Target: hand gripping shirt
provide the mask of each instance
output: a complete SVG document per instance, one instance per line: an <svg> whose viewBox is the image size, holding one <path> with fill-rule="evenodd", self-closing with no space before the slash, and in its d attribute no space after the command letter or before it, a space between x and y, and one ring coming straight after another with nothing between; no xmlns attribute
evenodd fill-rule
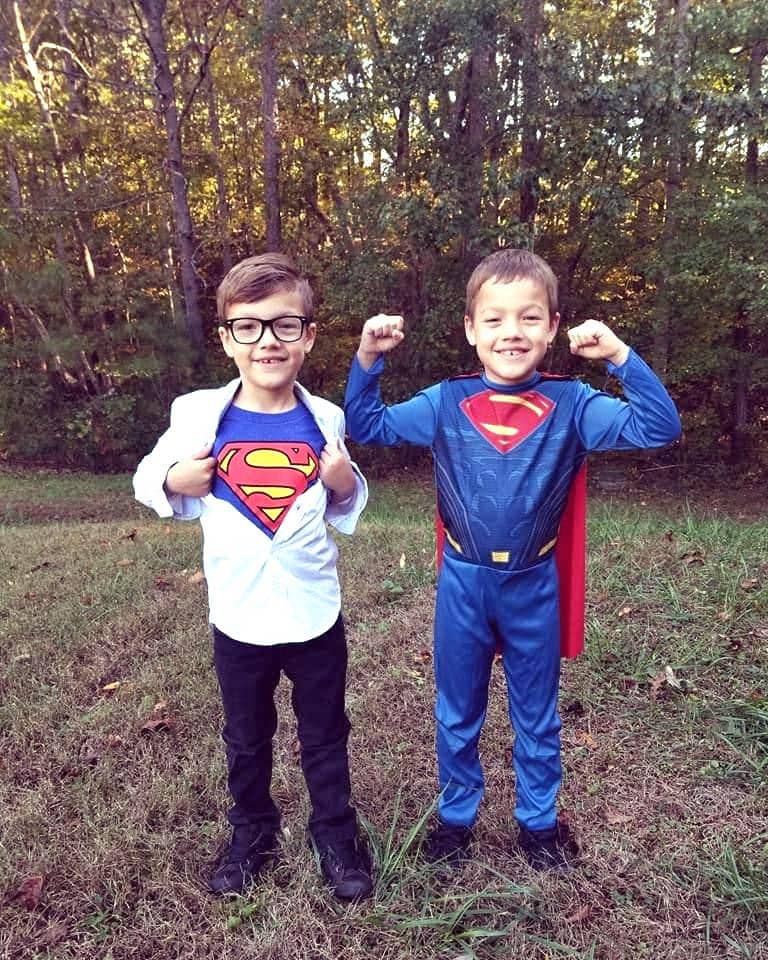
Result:
<svg viewBox="0 0 768 960"><path fill-rule="evenodd" d="M248 451L237 443L224 416L229 411L236 422L243 411L230 406L240 384L239 378L219 389L197 391L177 398L172 405L170 427L139 465L133 480L136 498L163 517L200 520L203 531L203 565L208 587L210 621L226 634L241 642L263 645L306 641L331 628L340 611L340 591L336 567L337 549L327 530L326 521L343 533L352 533L367 500L367 484L355 464L356 489L348 501L333 502L310 462L313 443L343 444L344 418L341 409L296 385L297 398L310 415L318 431L311 440L312 428L300 435L292 428L281 441L273 436L261 442L247 436ZM215 484L225 483L227 493L196 498L166 493L163 482L171 465L211 444L217 438L218 469ZM241 496L252 505L231 502Z"/></svg>

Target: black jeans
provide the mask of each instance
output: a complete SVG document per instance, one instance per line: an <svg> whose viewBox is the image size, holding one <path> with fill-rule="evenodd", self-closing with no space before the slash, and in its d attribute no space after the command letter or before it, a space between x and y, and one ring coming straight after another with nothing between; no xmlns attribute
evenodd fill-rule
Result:
<svg viewBox="0 0 768 960"><path fill-rule="evenodd" d="M357 831L355 811L351 805L347 744L350 727L344 704L347 652L342 616L327 632L306 642L261 646L238 642L213 627L215 665L223 703L225 722L222 735L226 746L229 789L234 803L227 816L234 827L248 826L274 834L280 828L280 814L270 795L273 754L273 737L278 723L274 695L282 670L292 682L292 705L297 720L302 766L312 805L309 829L319 844L354 837Z"/></svg>

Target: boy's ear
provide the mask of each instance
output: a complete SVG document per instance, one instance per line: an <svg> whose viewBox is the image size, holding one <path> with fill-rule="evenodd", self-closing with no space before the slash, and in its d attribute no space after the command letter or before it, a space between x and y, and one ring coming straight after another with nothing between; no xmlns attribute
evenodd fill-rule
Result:
<svg viewBox="0 0 768 960"><path fill-rule="evenodd" d="M476 346L476 337L472 318L468 315L464 315L465 335L470 345Z"/></svg>
<svg viewBox="0 0 768 960"><path fill-rule="evenodd" d="M560 319L560 313L554 313L550 319L550 329L548 341L548 345L551 346L556 336L559 327Z"/></svg>
<svg viewBox="0 0 768 960"><path fill-rule="evenodd" d="M317 330L316 324L313 321L312 323L307 324L304 337L305 343L304 342L305 355L312 351L316 338Z"/></svg>
<svg viewBox="0 0 768 960"><path fill-rule="evenodd" d="M231 336L228 328L223 325L219 325L217 328L218 334L225 352L230 358L234 357Z"/></svg>

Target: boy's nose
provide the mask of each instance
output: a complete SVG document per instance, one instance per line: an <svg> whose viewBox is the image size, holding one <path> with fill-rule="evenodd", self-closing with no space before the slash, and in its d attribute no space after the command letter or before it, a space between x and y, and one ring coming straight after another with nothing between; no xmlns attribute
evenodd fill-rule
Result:
<svg viewBox="0 0 768 960"><path fill-rule="evenodd" d="M270 345L270 342L278 344L280 343L274 332L272 327L265 325L260 338L257 344L259 346Z"/></svg>
<svg viewBox="0 0 768 960"><path fill-rule="evenodd" d="M502 336L506 338L518 338L521 334L521 328L518 318L513 316L509 316L504 319L502 326Z"/></svg>

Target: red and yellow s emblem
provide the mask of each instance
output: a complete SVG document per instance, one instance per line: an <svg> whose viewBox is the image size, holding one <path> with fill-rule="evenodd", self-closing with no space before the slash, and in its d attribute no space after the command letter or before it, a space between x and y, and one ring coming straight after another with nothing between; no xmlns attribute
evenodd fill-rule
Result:
<svg viewBox="0 0 768 960"><path fill-rule="evenodd" d="M527 391L517 394L496 392L491 389L466 398L461 402L460 407L476 430L498 451L503 454L511 450L537 430L547 419L556 406L554 401L536 391Z"/></svg>
<svg viewBox="0 0 768 960"><path fill-rule="evenodd" d="M296 498L305 491L318 475L318 462L310 445L305 442L290 443L280 442L228 442L219 450L217 474L235 495L258 520L273 533L277 530Z"/></svg>

